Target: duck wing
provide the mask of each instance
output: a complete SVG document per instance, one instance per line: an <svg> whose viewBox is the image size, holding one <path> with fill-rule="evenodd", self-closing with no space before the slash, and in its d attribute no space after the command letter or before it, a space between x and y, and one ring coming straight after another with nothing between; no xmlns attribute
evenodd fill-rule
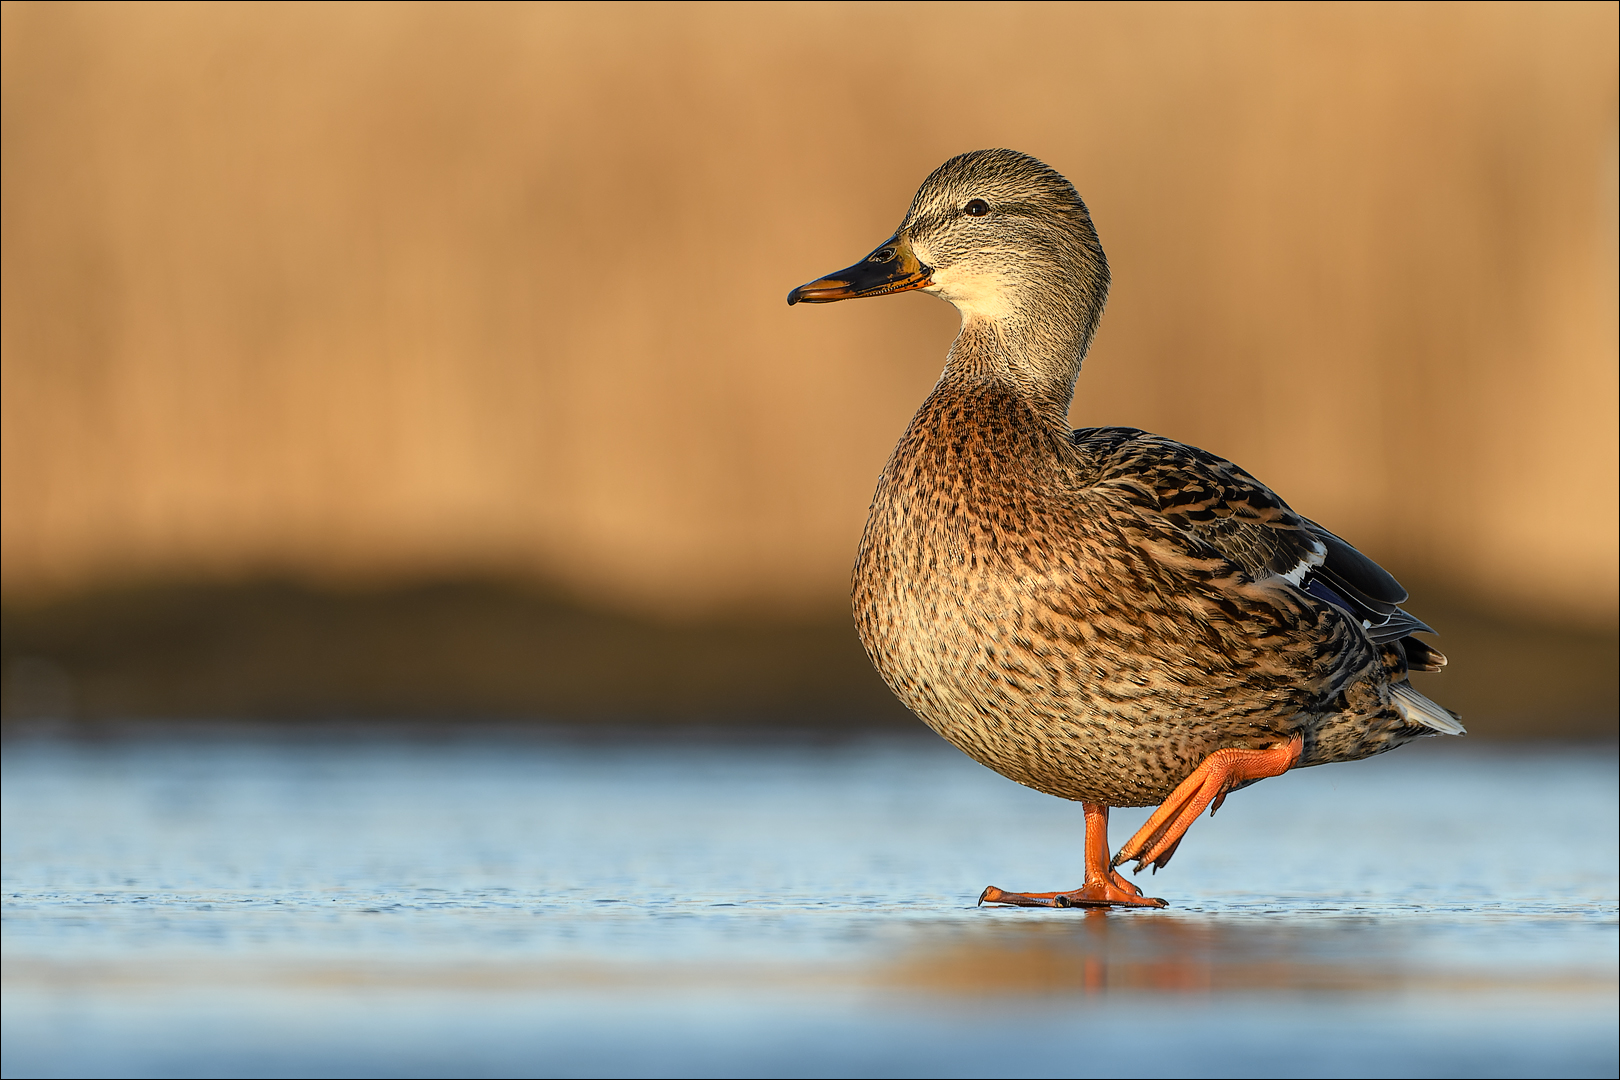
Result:
<svg viewBox="0 0 1620 1080"><path fill-rule="evenodd" d="M1157 514L1257 578L1275 576L1354 617L1374 643L1400 642L1411 668L1437 670L1447 662L1441 653L1409 634L1434 630L1399 607L1409 596L1392 575L1334 533L1293 511L1279 496L1234 463L1202 450L1133 428L1097 428L1075 430L1072 441L1086 463L1089 485L1110 489L1141 508Z"/></svg>

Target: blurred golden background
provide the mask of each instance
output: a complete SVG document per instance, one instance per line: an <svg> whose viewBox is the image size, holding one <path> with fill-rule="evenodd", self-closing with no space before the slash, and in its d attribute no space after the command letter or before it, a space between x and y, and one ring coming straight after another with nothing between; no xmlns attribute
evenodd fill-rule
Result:
<svg viewBox="0 0 1620 1080"><path fill-rule="evenodd" d="M1555 5L203 5L3 4L3 499L0 534L8 716L233 715L867 716L897 711L862 659L846 616L848 571L877 470L939 370L956 314L922 295L790 311L788 288L853 261L890 233L926 172L955 152L1004 145L1036 154L1069 176L1089 203L1114 269L1115 290L1072 410L1073 422L1139 425L1229 456L1398 573L1454 665L1426 688L1487 735L1615 731L1617 557L1617 8L1610 3Z"/></svg>

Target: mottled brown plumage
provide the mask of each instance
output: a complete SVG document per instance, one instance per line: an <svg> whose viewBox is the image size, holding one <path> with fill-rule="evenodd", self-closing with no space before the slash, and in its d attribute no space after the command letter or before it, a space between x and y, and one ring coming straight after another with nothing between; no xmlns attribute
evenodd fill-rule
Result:
<svg viewBox="0 0 1620 1080"><path fill-rule="evenodd" d="M1436 732L1462 733L1450 714L1410 690L1408 666L1436 671L1445 658L1409 634L1429 629L1398 608L1407 596L1394 579L1339 538L1293 512L1282 499L1234 464L1195 448L1127 427L1071 430L1065 418L1080 365L1100 317L1110 277L1086 207L1065 179L1038 161L1010 151L982 151L950 160L925 181L895 237L854 268L795 290L789 302L831 300L921 287L959 307L964 321L939 381L911 422L882 472L855 566L853 599L861 640L888 685L924 722L976 760L1033 789L1103 807L1159 804L1217 750L1298 747L1298 766L1362 758Z"/></svg>

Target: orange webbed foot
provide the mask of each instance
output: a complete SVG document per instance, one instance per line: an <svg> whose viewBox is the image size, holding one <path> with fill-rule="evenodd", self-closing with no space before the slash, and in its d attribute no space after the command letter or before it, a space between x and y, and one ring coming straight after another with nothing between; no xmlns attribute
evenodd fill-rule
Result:
<svg viewBox="0 0 1620 1080"><path fill-rule="evenodd" d="M1015 893L991 886L984 889L977 900L980 905L987 903L1026 907L1090 908L1135 907L1163 908L1168 906L1166 900L1143 896L1140 889L1117 872L1108 862L1107 831L1108 807L1099 803L1082 802L1086 824L1085 865L1085 884L1077 889L1065 892Z"/></svg>
<svg viewBox="0 0 1620 1080"><path fill-rule="evenodd" d="M1143 896L1140 889L1116 873L1110 873L1108 879L1089 882L1080 888L1066 892L1022 893L1008 892L992 885L984 889L977 902L981 905L986 903L1025 907L1087 908L1132 907L1163 908L1169 906L1164 899Z"/></svg>
<svg viewBox="0 0 1620 1080"><path fill-rule="evenodd" d="M1296 733L1287 743L1261 750L1230 748L1217 751L1204 760L1153 813L1148 820L1111 860L1113 867L1134 859L1137 873L1150 864L1157 869L1167 864L1187 830L1207 806L1213 803L1211 814L1220 807L1226 795L1240 784L1281 774L1298 763L1303 747L1303 737Z"/></svg>

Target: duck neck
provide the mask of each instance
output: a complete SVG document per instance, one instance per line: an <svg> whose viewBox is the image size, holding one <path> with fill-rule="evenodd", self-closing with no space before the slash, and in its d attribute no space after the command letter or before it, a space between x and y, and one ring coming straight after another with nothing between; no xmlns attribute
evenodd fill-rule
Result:
<svg viewBox="0 0 1620 1080"><path fill-rule="evenodd" d="M964 311L962 327L948 354L944 378L975 382L992 381L1005 384L1043 415L1067 428L1067 414L1095 319L1073 318L1059 320L1030 317L1028 312L1014 309L994 319Z"/></svg>

